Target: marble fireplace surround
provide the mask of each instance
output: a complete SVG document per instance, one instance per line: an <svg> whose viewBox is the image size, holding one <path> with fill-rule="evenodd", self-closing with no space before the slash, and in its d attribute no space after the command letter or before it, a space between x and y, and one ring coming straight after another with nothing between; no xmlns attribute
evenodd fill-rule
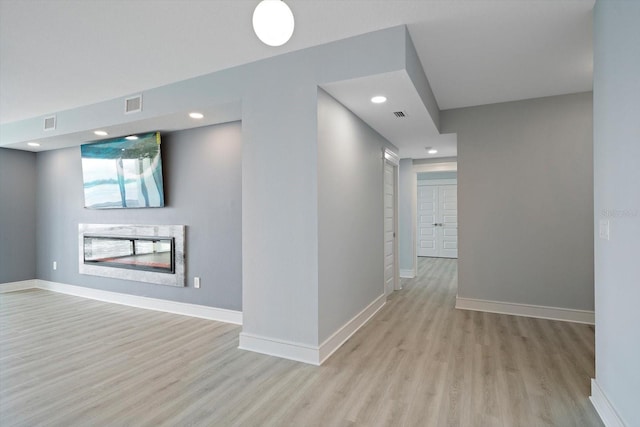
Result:
<svg viewBox="0 0 640 427"><path fill-rule="evenodd" d="M79 273L83 274L149 283L181 287L185 287L185 225L144 225L122 224L79 224L78 228L79 256ZM85 234L89 236L112 237L170 238L174 239L174 273L169 273L127 269L100 265L84 264L84 240Z"/></svg>

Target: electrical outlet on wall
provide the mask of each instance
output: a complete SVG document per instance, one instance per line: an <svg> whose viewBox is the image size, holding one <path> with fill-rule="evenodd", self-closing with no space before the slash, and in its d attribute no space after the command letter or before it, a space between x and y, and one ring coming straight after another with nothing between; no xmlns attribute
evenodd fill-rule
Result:
<svg viewBox="0 0 640 427"><path fill-rule="evenodd" d="M194 277L194 288L200 288L200 277Z"/></svg>

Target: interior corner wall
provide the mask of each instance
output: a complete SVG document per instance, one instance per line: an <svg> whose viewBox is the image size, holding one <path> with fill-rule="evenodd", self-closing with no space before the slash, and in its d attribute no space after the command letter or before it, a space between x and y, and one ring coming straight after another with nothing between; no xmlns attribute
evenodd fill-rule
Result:
<svg viewBox="0 0 640 427"><path fill-rule="evenodd" d="M414 271L415 267L416 255L415 247L416 243L413 228L413 218L414 212L413 197L415 174L413 167L413 159L400 159L399 166L398 199L398 253L398 259L400 272L407 271Z"/></svg>
<svg viewBox="0 0 640 427"><path fill-rule="evenodd" d="M384 293L383 212L383 151L390 143L323 90L318 89L318 169L319 305L319 344L324 341Z"/></svg>
<svg viewBox="0 0 640 427"><path fill-rule="evenodd" d="M160 208L93 210L83 208L84 203L80 147L42 152L37 155L38 182L37 247L37 278L45 280L115 292L235 310L242 310L241 215L242 211L241 166L242 138L241 122L225 124L162 134L162 155L166 207ZM154 224L171 224L186 225L186 288L174 287L78 274L78 227L79 223ZM192 285L194 276L201 277L201 289L195 289ZM52 269L52 261L57 261L57 271Z"/></svg>
<svg viewBox="0 0 640 427"><path fill-rule="evenodd" d="M594 310L593 273L593 145L592 96L590 92L442 111L441 118L443 133L457 133L458 151L459 273L458 295L464 298L584 310Z"/></svg>
<svg viewBox="0 0 640 427"><path fill-rule="evenodd" d="M0 148L0 284L32 279L36 278L36 232L35 228L36 220L36 153Z"/></svg>
<svg viewBox="0 0 640 427"><path fill-rule="evenodd" d="M629 427L640 427L640 370L638 362L640 358L640 311L637 306L640 299L640 194L639 186L640 180L640 77L640 2L624 1L597 1L594 10L594 173L595 218L594 230L598 233L600 221L609 221L609 240L601 239L596 233L595 246L596 375L596 382L623 423Z"/></svg>

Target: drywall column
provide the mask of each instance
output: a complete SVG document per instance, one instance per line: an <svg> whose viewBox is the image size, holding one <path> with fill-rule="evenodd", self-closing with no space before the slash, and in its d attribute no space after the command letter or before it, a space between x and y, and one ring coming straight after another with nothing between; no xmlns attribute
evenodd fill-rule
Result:
<svg viewBox="0 0 640 427"><path fill-rule="evenodd" d="M340 316L321 323L319 287L318 131L318 86L325 82L337 81L403 69L405 64L406 27L398 27L267 59L237 69L243 73L242 120L243 124L242 200L243 331L240 336L240 348L316 364L320 362L320 324L324 325L323 337L334 332L334 321L355 316L362 307L355 304L345 309Z"/></svg>
<svg viewBox="0 0 640 427"><path fill-rule="evenodd" d="M256 65L258 78L243 100L242 216L243 328L240 338L240 348L308 362L317 359L318 329L318 297L317 120L317 85L306 77L311 74L304 69L305 63L288 58L280 59L279 67L272 67L269 61Z"/></svg>
<svg viewBox="0 0 640 427"><path fill-rule="evenodd" d="M415 238L413 230L413 198L415 174L412 159L401 159L399 163L399 178L398 193L399 201L398 205L399 227L398 241L399 255L399 268L401 277L410 278L415 277L416 271L416 265Z"/></svg>
<svg viewBox="0 0 640 427"><path fill-rule="evenodd" d="M640 299L640 265L637 260L640 249L640 194L637 186L640 181L640 128L638 124L640 88L640 2L626 1L598 1L594 11L594 170L595 234L596 378L592 385L592 400L607 425L616 425L615 418L630 427L640 426L640 371L638 364L640 357L640 335L637 327L640 323L640 313L638 306ZM609 226L610 239L599 238L599 228L602 221Z"/></svg>

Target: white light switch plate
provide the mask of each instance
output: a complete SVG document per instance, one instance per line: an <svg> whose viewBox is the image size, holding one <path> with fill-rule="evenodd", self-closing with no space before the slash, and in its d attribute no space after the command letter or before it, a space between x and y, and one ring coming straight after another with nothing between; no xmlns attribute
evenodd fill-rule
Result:
<svg viewBox="0 0 640 427"><path fill-rule="evenodd" d="M610 224L609 220L600 220L599 225L599 237L602 239L610 240Z"/></svg>
<svg viewBox="0 0 640 427"><path fill-rule="evenodd" d="M194 288L200 288L200 278L198 277L194 277Z"/></svg>

